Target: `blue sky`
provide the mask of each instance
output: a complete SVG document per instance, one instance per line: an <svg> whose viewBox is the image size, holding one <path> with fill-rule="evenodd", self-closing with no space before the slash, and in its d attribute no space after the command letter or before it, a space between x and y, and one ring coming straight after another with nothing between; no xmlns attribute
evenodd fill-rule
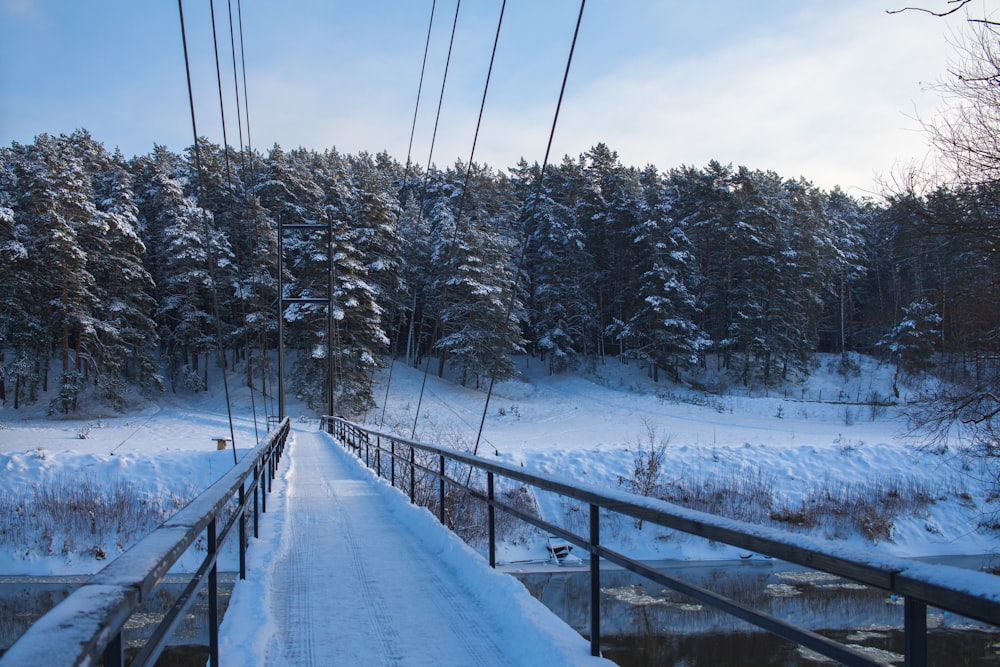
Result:
<svg viewBox="0 0 1000 667"><path fill-rule="evenodd" d="M683 164L702 166L712 159L808 178L827 190L837 184L859 197L876 188L875 181L927 156L927 140L915 117L929 118L941 102L925 85L943 78L953 48L948 44L950 23L915 13L889 16L884 11L904 5L890 0L719 0L701 3L675 0L589 0L586 8L553 149L555 160L605 141L629 165L654 164L663 170ZM110 148L119 146L126 155L149 152L156 142L181 151L192 139L177 4L167 0L0 0L0 145L31 141L37 133L67 133L82 126ZM263 151L272 145L389 153L402 162L406 156L432 0L296 0L288 2L242 0L251 139ZM542 160L579 5L578 0L508 0L476 158L498 168ZM501 0L465 0L461 7L433 159L439 166L469 156ZM221 144L222 132L207 0L184 2L199 132ZM455 0L438 0L412 158L427 165ZM229 143L238 145L227 0L215 0Z"/></svg>

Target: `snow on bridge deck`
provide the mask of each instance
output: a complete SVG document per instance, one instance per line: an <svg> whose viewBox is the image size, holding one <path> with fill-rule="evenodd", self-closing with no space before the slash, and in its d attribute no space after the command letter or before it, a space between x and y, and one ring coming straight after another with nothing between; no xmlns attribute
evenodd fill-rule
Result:
<svg viewBox="0 0 1000 667"><path fill-rule="evenodd" d="M251 540L247 580L238 582L221 628L221 662L225 665L546 665L607 665L611 662L589 656L589 643L538 602L513 578L490 569L485 561L440 524L425 510L412 506L405 497L374 476L323 432L294 431L261 523L260 540Z"/></svg>

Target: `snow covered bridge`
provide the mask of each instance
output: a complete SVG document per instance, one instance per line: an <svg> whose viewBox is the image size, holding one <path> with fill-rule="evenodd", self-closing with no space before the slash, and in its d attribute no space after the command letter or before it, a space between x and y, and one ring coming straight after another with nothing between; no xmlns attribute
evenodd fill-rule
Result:
<svg viewBox="0 0 1000 667"><path fill-rule="evenodd" d="M276 486L277 510L269 510L262 526L263 544L254 546L249 553L250 578L237 586L221 627L221 664L226 665L574 665L611 663L590 656L588 643L535 599L512 577L496 572L428 513L376 479L324 433L298 431L293 433L290 452Z"/></svg>

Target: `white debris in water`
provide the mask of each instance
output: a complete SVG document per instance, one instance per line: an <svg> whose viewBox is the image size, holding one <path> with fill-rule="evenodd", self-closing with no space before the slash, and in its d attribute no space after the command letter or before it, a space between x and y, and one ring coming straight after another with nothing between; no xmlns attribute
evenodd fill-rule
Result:
<svg viewBox="0 0 1000 667"><path fill-rule="evenodd" d="M601 592L623 602L636 606L649 606L653 605L673 608L682 611L694 612L699 611L703 608L701 604L678 602L665 596L654 596L647 594L641 584L612 588L601 588ZM670 591L662 591L666 595L670 595Z"/></svg>
<svg viewBox="0 0 1000 667"><path fill-rule="evenodd" d="M802 591L797 587L787 584L768 584L766 587L767 594L773 597L794 597L802 594Z"/></svg>

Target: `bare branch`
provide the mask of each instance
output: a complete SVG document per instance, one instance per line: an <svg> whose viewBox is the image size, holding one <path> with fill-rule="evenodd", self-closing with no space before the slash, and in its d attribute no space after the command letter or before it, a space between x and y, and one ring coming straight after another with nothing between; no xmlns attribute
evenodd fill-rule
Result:
<svg viewBox="0 0 1000 667"><path fill-rule="evenodd" d="M908 11L914 11L926 13L939 18L947 17L959 11L971 2L971 0L948 0L948 4L955 4L955 6L947 11L937 12L925 8L917 7L906 7L895 10L886 10L886 14L899 14Z"/></svg>

